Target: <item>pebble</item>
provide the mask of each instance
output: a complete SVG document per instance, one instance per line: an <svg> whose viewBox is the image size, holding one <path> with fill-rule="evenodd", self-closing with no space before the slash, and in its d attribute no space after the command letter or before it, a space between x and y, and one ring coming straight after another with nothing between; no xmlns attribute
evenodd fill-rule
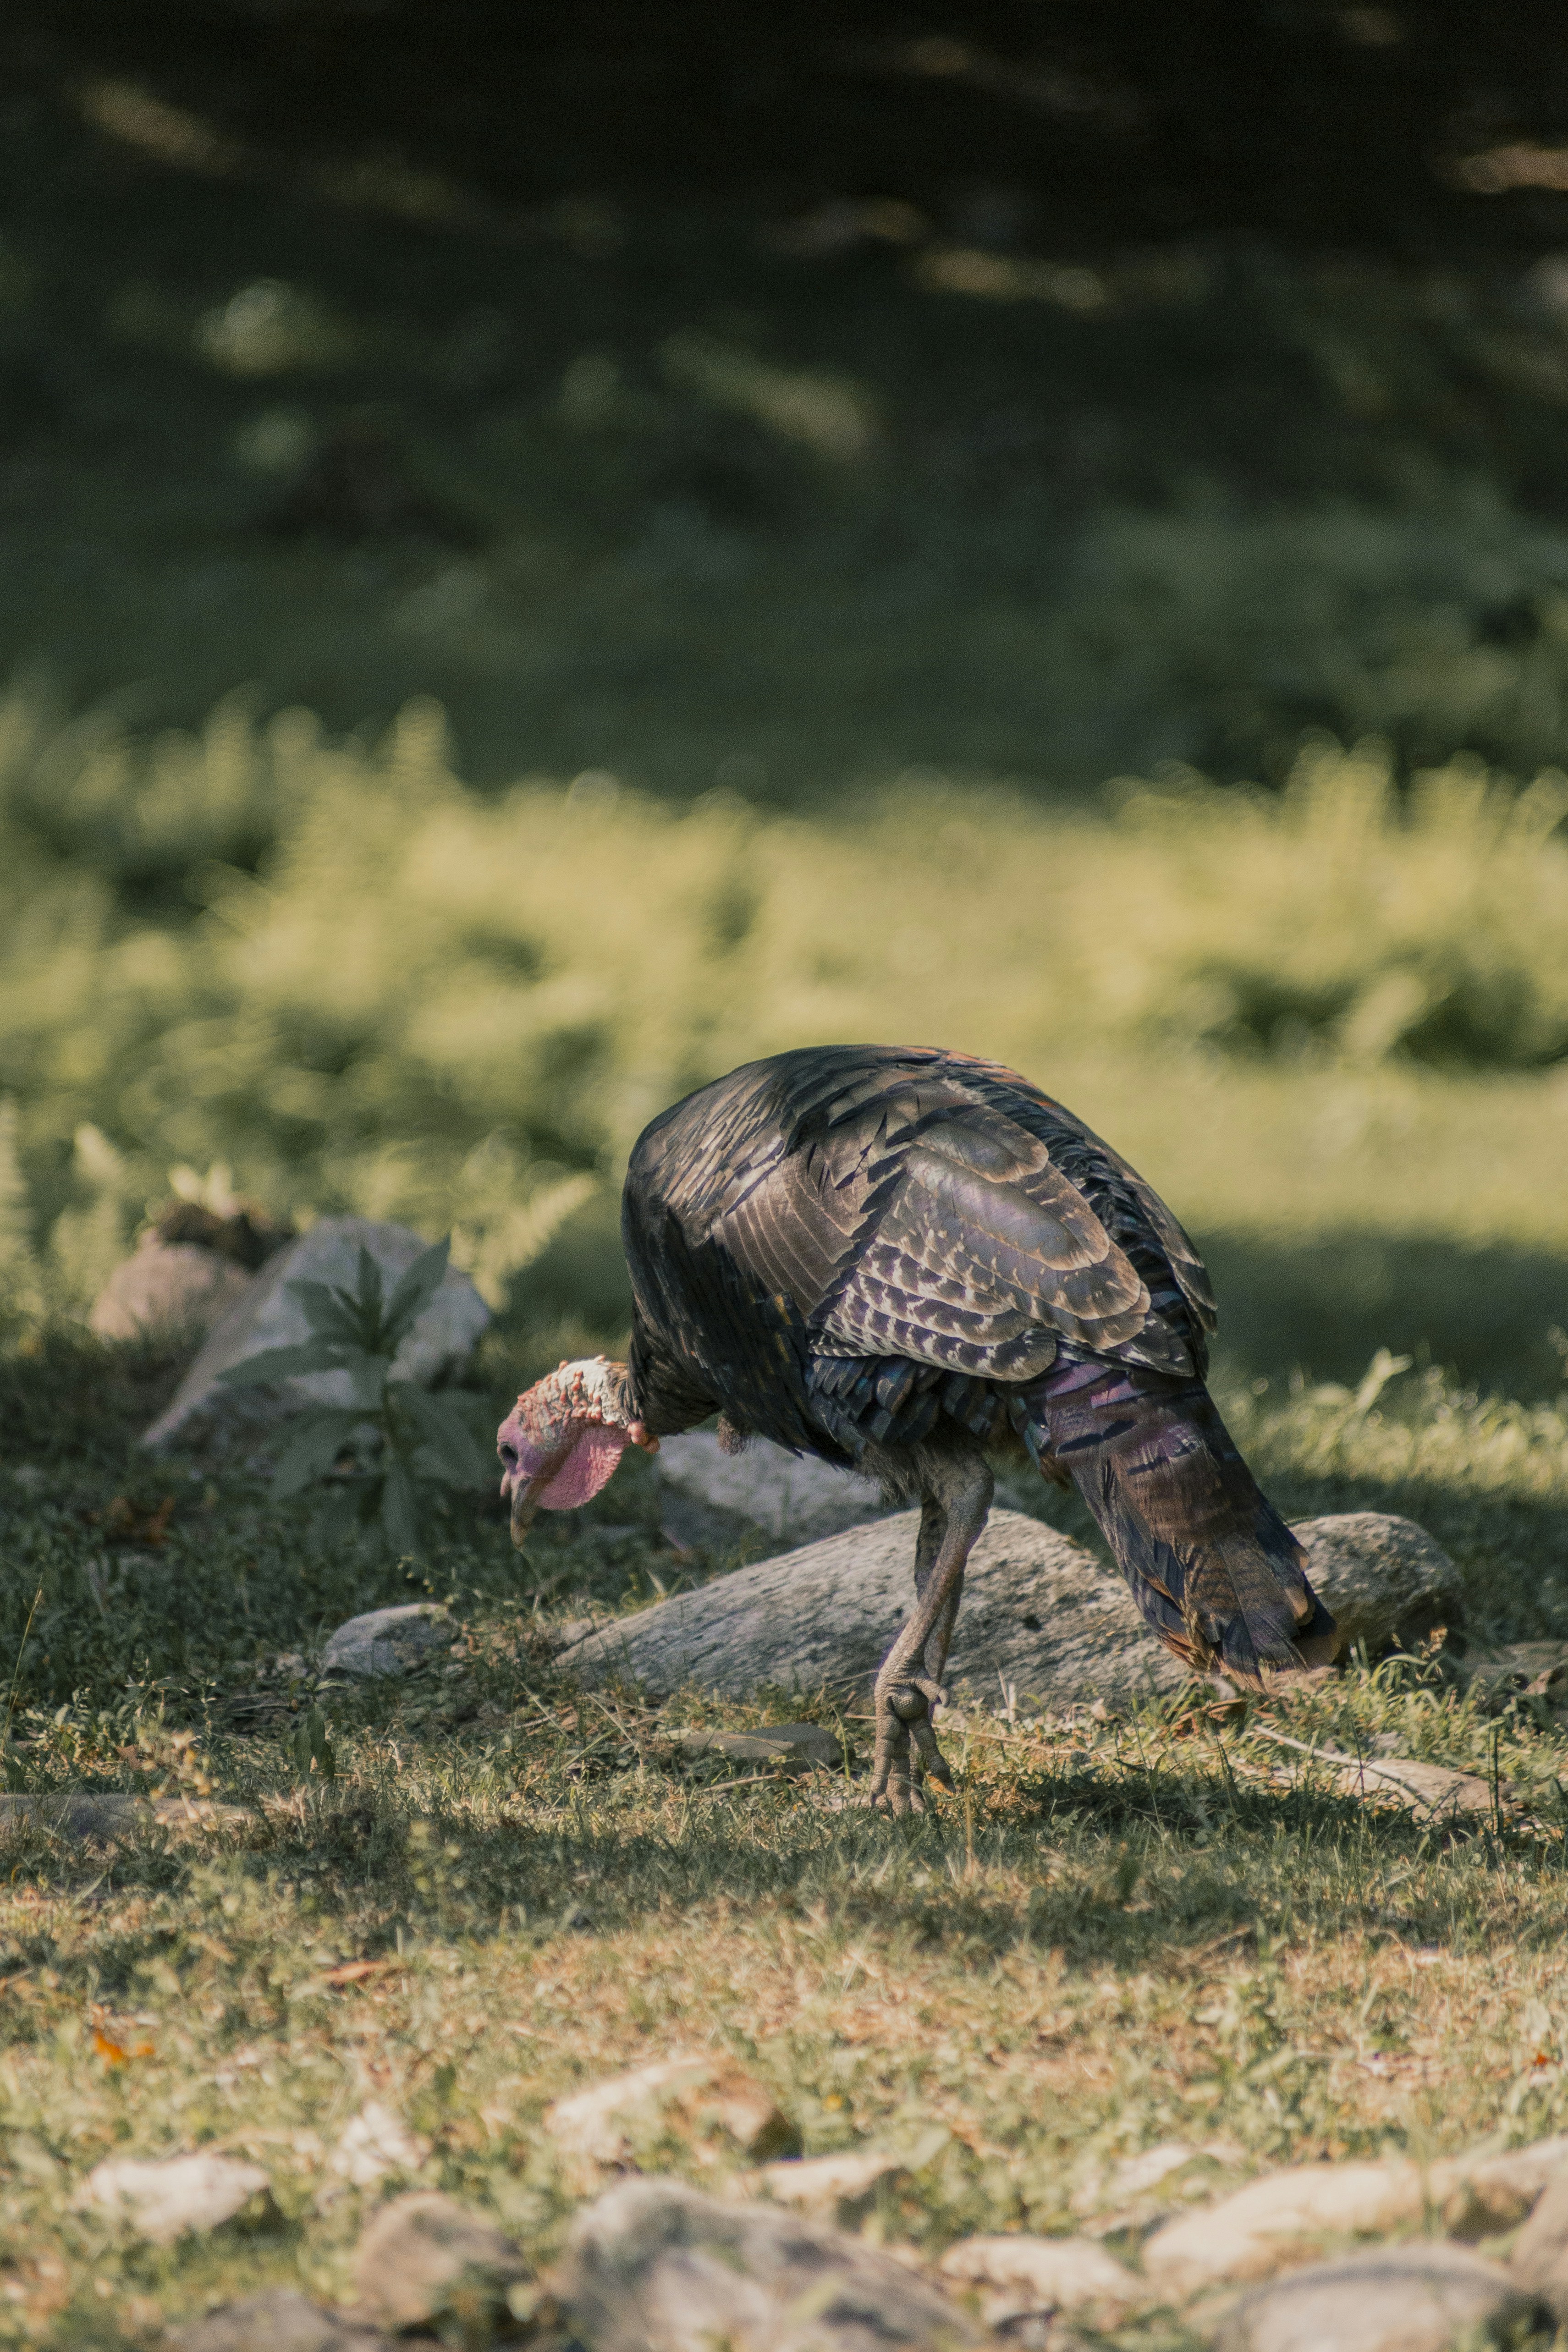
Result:
<svg viewBox="0 0 1568 2352"><path fill-rule="evenodd" d="M857 2228L874 2208L881 2186L908 2177L904 2161L882 2151L852 2150L809 2159L776 2162L762 2168L761 2182L774 2201L830 2219L842 2228Z"/></svg>
<svg viewBox="0 0 1568 2352"><path fill-rule="evenodd" d="M952 2302L886 2253L810 2221L763 2204L721 2204L671 2179L622 2183L577 2217L552 2284L577 2336L595 2352L710 2352L717 2344L739 2352L957 2352L977 2343L977 2331Z"/></svg>
<svg viewBox="0 0 1568 2352"><path fill-rule="evenodd" d="M777 1762L798 1769L818 1766L836 1770L844 1761L844 1748L832 1733L813 1722L763 1726L744 1733L696 1729L677 1734L681 1751L691 1756L716 1754L731 1761L755 1763Z"/></svg>
<svg viewBox="0 0 1568 2352"><path fill-rule="evenodd" d="M391 2173L413 2174L418 2171L430 2154L428 2144L408 2131L399 2118L380 2104L371 2100L346 2126L330 2159L330 2170L349 2187L368 2188Z"/></svg>
<svg viewBox="0 0 1568 2352"><path fill-rule="evenodd" d="M409 2191L378 2210L358 2242L353 2263L354 2284L363 2308L375 2320L399 2332L439 2320L473 2337L509 2311L509 2290L526 2285L530 2270L521 2252L497 2226L437 2191Z"/></svg>
<svg viewBox="0 0 1568 2352"><path fill-rule="evenodd" d="M1418 2240L1306 2268L1247 2296L1220 2326L1215 2352L1446 2352L1458 2345L1507 2340L1542 2315L1533 2297L1506 2270L1463 2247Z"/></svg>
<svg viewBox="0 0 1568 2352"><path fill-rule="evenodd" d="M1142 2280L1091 2240L1040 2238L1020 2234L972 2238L952 2246L938 2265L942 2275L959 2284L983 2290L982 2310L986 2325L994 2328L1028 2315L1061 2310L1083 2313L1100 2327L1114 2327L1149 2296Z"/></svg>
<svg viewBox="0 0 1568 2352"><path fill-rule="evenodd" d="M362 1678L401 1675L454 1640L456 1630L446 1612L432 1602L415 1602L368 1612L344 1622L329 1636L320 1660L323 1674Z"/></svg>
<svg viewBox="0 0 1568 2352"><path fill-rule="evenodd" d="M65 1837L104 1842L158 1826L174 1831L242 1825L252 1817L245 1809L181 1797L153 1801L136 1795L105 1791L68 1790L37 1795L0 1793L0 1832L37 1827Z"/></svg>
<svg viewBox="0 0 1568 2352"><path fill-rule="evenodd" d="M75 2200L79 2209L96 2208L133 2228L138 2235L153 2243L169 2243L184 2233L210 2231L258 2204L263 2211L271 2200L268 2175L255 2166L214 2154L190 2154L160 2160L111 2159L99 2165L84 2180Z"/></svg>
<svg viewBox="0 0 1568 2352"><path fill-rule="evenodd" d="M720 2132L738 2152L757 2161L799 2147L798 2133L765 2088L729 2059L679 2053L569 2095L546 2109L542 2126L580 2177L604 2169L631 2167L651 2145L675 2132L694 2137Z"/></svg>

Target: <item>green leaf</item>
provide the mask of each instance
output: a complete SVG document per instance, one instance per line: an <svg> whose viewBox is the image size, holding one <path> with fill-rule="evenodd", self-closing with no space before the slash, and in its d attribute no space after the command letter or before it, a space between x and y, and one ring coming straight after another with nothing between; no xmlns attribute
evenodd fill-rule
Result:
<svg viewBox="0 0 1568 2352"><path fill-rule="evenodd" d="M279 1381L300 1373L336 1369L341 1360L337 1350L321 1339L268 1349L222 1370L216 1378L232 1386L261 1385Z"/></svg>
<svg viewBox="0 0 1568 2352"><path fill-rule="evenodd" d="M379 1314L373 1316L368 1325L360 1303L349 1292L315 1281L290 1281L285 1287L298 1297L311 1328L323 1338L356 1348L374 1347L379 1336Z"/></svg>
<svg viewBox="0 0 1568 2352"><path fill-rule="evenodd" d="M313 1516L312 1527L315 1538L325 1549L352 1540L363 1541L364 1489L381 1482L359 1480L340 1485L326 1496Z"/></svg>
<svg viewBox="0 0 1568 2352"><path fill-rule="evenodd" d="M387 1354L345 1349L340 1353L339 1364L350 1376L356 1402L362 1409L362 1418L367 1413L379 1418L384 1407L386 1384L393 1359Z"/></svg>
<svg viewBox="0 0 1568 2352"><path fill-rule="evenodd" d="M351 1409L330 1409L314 1415L295 1435L278 1464L269 1488L271 1498L279 1501L300 1491L314 1478L330 1469L363 1415Z"/></svg>
<svg viewBox="0 0 1568 2352"><path fill-rule="evenodd" d="M452 1238L448 1235L417 1257L396 1286L386 1308L385 1328L386 1343L395 1351L439 1288L447 1269Z"/></svg>
<svg viewBox="0 0 1568 2352"><path fill-rule="evenodd" d="M498 1474L493 1455L486 1455L456 1403L444 1396L428 1394L407 1382L398 1382L399 1402L423 1440L412 1465L415 1470L455 1486L472 1488L486 1486Z"/></svg>
<svg viewBox="0 0 1568 2352"><path fill-rule="evenodd" d="M416 1520L413 1481L402 1463L394 1463L386 1472L383 1486L381 1511L383 1528L393 1549L401 1554L414 1553L417 1549L417 1532Z"/></svg>

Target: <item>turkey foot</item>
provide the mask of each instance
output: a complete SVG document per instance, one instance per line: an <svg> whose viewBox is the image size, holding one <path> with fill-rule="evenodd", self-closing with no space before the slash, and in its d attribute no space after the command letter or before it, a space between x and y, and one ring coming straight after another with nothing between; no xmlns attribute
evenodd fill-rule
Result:
<svg viewBox="0 0 1568 2352"><path fill-rule="evenodd" d="M876 1748L871 1783L865 1802L873 1810L885 1808L897 1817L926 1811L921 1783L926 1776L950 1790L955 1783L937 1742L931 1717L933 1707L946 1697L938 1685L927 1677L908 1677L879 1683L875 1693Z"/></svg>

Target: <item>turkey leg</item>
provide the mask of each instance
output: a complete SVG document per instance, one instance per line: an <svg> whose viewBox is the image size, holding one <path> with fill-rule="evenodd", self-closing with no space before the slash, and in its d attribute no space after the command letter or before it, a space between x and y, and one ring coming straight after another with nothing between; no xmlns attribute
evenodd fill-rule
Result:
<svg viewBox="0 0 1568 2352"><path fill-rule="evenodd" d="M925 1810L920 1786L926 1773L949 1789L954 1784L932 1729L932 1710L945 1697L940 1684L960 1602L968 1556L985 1522L994 1488L991 1474L983 1460L969 1460L954 1466L940 1486L924 1496L915 1560L916 1606L879 1670L873 1692L877 1747L867 1803L900 1815Z"/></svg>

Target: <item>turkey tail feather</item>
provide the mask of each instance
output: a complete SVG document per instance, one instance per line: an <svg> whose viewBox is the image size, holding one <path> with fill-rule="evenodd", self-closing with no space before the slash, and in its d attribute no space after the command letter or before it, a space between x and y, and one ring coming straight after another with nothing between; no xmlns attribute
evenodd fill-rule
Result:
<svg viewBox="0 0 1568 2352"><path fill-rule="evenodd" d="M1329 1662L1334 1648L1334 1622L1307 1580L1303 1549L1254 1481L1204 1385L1089 1362L1062 1364L1019 1399L1021 1432L1037 1458L1052 1457L1070 1473L1110 1546L1142 1612L1168 1646L1199 1672L1218 1670L1252 1688L1266 1688L1276 1676Z"/></svg>

